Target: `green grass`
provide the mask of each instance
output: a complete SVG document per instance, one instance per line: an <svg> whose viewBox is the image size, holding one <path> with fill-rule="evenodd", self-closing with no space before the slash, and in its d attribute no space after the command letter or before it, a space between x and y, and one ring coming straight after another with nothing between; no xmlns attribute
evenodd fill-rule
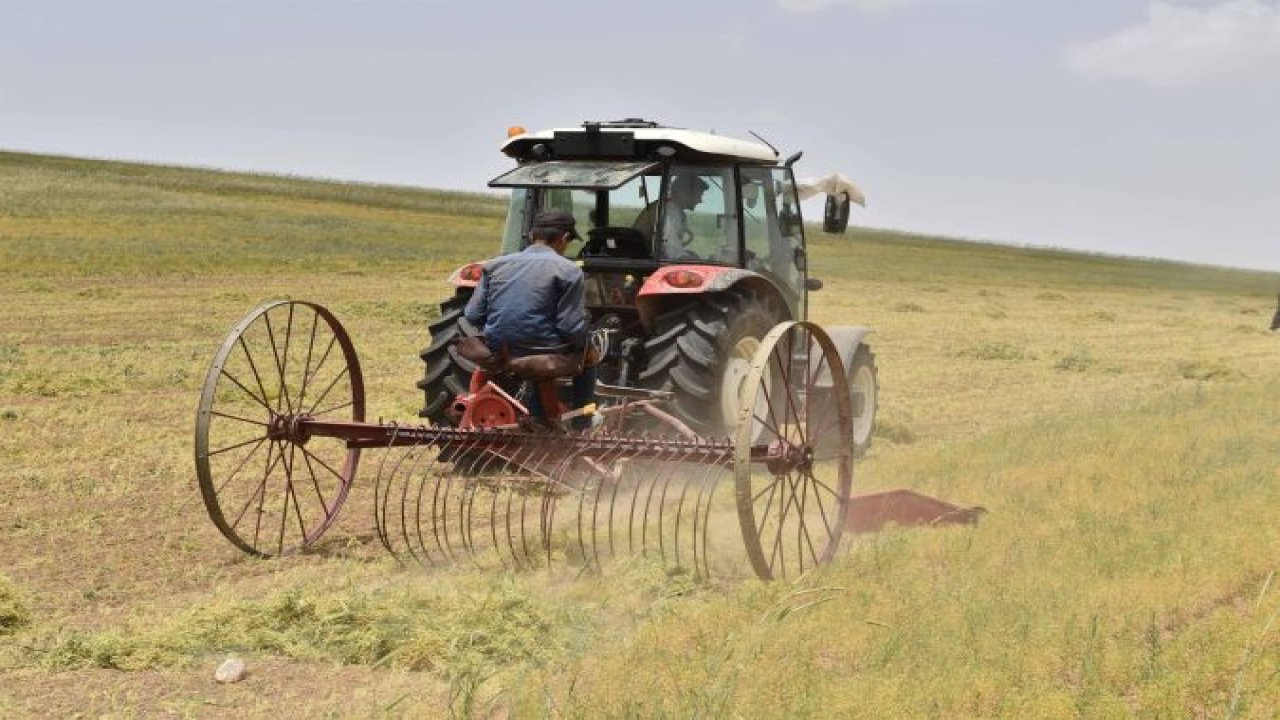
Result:
<svg viewBox="0 0 1280 720"><path fill-rule="evenodd" d="M597 578L571 574L400 569L384 557L371 528L373 468L366 467L338 524L318 552L268 563L241 557L210 525L198 496L190 454L193 414L207 364L229 328L259 301L287 297L315 300L332 309L353 335L364 367L371 417L411 419L420 404L418 353L451 269L496 248L505 202L490 196L0 153L0 448L0 716L239 716L714 717L1275 717L1280 710L1280 523L1278 337L1266 331L1280 280L1275 274L985 244L854 228L844 237L811 236L811 268L827 285L812 296L812 314L820 323L872 325L883 402L873 453L856 468L858 491L904 487L990 510L976 529L895 531L852 539L835 563L794 583L695 584L640 559ZM240 686L214 686L211 670L233 652L247 659L250 675Z"/></svg>

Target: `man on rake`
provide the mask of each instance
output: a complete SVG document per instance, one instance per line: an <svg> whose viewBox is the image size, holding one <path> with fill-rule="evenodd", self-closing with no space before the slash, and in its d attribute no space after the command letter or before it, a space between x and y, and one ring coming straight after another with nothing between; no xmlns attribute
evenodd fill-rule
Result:
<svg viewBox="0 0 1280 720"><path fill-rule="evenodd" d="M589 336L585 313L583 271L564 256L568 244L579 237L574 216L566 211L553 209L540 212L534 217L529 234L529 244L520 252L501 256L485 264L481 278L464 311L467 321L482 329L484 344L502 363L510 359L511 369L531 380L530 374L522 371L520 357L540 365L534 370L540 381L528 404L531 415L545 423L553 409L546 406L555 399L553 377L572 375L572 408L582 408L593 402L597 374L594 366L587 367L584 358ZM583 415L572 419L574 429L590 428L591 417Z"/></svg>

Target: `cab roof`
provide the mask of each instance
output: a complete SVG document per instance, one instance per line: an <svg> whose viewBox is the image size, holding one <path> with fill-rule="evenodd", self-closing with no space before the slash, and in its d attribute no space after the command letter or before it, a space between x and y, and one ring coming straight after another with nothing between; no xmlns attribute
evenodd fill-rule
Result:
<svg viewBox="0 0 1280 720"><path fill-rule="evenodd" d="M520 161L532 160L604 158L642 160L676 159L689 161L732 160L766 164L775 164L779 157L777 152L766 144L702 132L661 126L653 122L634 119L612 122L587 122L577 128L559 128L515 135L502 145L502 152Z"/></svg>

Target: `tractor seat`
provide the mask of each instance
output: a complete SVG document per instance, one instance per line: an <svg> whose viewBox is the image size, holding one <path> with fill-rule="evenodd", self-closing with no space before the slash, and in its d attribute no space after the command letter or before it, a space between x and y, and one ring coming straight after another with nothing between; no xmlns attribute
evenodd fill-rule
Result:
<svg viewBox="0 0 1280 720"><path fill-rule="evenodd" d="M551 380L576 376L583 371L583 353L543 353L510 358L507 362L509 370L516 375L525 379L535 381Z"/></svg>
<svg viewBox="0 0 1280 720"><path fill-rule="evenodd" d="M631 227L613 226L591 228L588 232L588 240L579 254L580 258L594 257L636 259L640 260L652 258L652 254L647 236L641 231Z"/></svg>

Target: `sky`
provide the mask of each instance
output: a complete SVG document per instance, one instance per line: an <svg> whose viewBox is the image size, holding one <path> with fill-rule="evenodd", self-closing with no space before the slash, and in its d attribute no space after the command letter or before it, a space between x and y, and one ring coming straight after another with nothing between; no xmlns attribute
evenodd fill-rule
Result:
<svg viewBox="0 0 1280 720"><path fill-rule="evenodd" d="M645 2L466 0L0 0L0 149L130 160L475 191L512 165L498 150L512 124L539 129L629 117L749 139L753 130L787 154L803 149L800 177L842 172L864 189L869 205L854 212L855 224L973 239L1280 271L1280 0L649 0ZM816 220L822 205L809 203L804 210Z"/></svg>

